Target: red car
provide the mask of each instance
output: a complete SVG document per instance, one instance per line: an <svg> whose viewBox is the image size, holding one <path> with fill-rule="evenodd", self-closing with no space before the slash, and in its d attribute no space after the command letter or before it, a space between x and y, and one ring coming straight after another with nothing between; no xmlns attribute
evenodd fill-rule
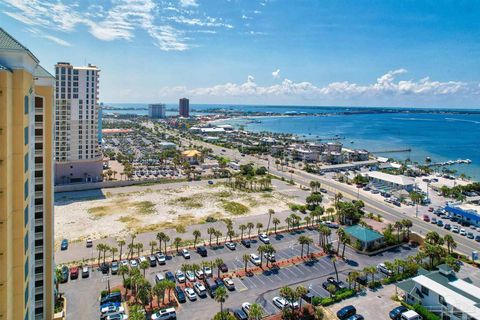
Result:
<svg viewBox="0 0 480 320"><path fill-rule="evenodd" d="M70 269L70 278L71 280L76 279L78 278L79 272L79 268L77 267L73 267L71 268Z"/></svg>
<svg viewBox="0 0 480 320"><path fill-rule="evenodd" d="M430 217L428 215L424 215L423 218L424 221L426 222L430 222Z"/></svg>
<svg viewBox="0 0 480 320"><path fill-rule="evenodd" d="M434 208L433 207L429 207L428 210L429 212L433 212L434 210Z"/></svg>

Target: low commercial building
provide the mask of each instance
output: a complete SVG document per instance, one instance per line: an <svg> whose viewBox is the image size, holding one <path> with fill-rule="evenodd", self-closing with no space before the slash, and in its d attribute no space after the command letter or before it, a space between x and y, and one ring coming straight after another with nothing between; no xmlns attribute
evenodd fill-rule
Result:
<svg viewBox="0 0 480 320"><path fill-rule="evenodd" d="M415 182L412 178L401 175L397 175L387 174L382 172L376 171L372 171L364 174L363 175L369 178L371 184L373 184L375 188L379 189L383 189L391 191L396 190L406 190L407 192L411 192L415 186Z"/></svg>
<svg viewBox="0 0 480 320"><path fill-rule="evenodd" d="M368 251L372 251L382 247L384 244L384 239L383 235L378 232L360 225L355 225L345 228L345 232L350 238L351 244L355 247L357 247L356 242L360 243L362 250Z"/></svg>
<svg viewBox="0 0 480 320"><path fill-rule="evenodd" d="M459 204L457 205L448 205L445 207L445 211L464 221L477 226L480 226L480 206L471 204Z"/></svg>
<svg viewBox="0 0 480 320"><path fill-rule="evenodd" d="M440 316L441 319L462 320L480 319L480 288L467 281L458 278L453 270L446 265L440 265L436 271L427 272L423 270L419 276L398 283L397 287L404 292L404 297L406 303L413 304L420 304L430 311Z"/></svg>

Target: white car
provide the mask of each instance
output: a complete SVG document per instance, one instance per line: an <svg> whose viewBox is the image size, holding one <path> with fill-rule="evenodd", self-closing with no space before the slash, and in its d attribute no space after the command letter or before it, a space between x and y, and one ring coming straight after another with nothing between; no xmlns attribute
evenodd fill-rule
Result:
<svg viewBox="0 0 480 320"><path fill-rule="evenodd" d="M176 278L179 283L184 283L186 279L185 274L180 270L178 270L175 275Z"/></svg>
<svg viewBox="0 0 480 320"><path fill-rule="evenodd" d="M259 266L260 266L261 262L261 260L259 256L253 253L251 253L250 256L250 260L254 265Z"/></svg>
<svg viewBox="0 0 480 320"><path fill-rule="evenodd" d="M188 280L188 281L192 282L196 281L195 274L191 271L187 271L185 274L185 275Z"/></svg>
<svg viewBox="0 0 480 320"><path fill-rule="evenodd" d="M201 297L205 297L207 293L206 289L204 285L198 282L197 281L194 285L194 289L197 294Z"/></svg>
<svg viewBox="0 0 480 320"><path fill-rule="evenodd" d="M231 250L235 250L236 248L236 243L232 242L227 242L226 241L225 246Z"/></svg>
<svg viewBox="0 0 480 320"><path fill-rule="evenodd" d="M200 280L202 280L204 277L204 272L201 270L196 270L195 272L195 276Z"/></svg>
<svg viewBox="0 0 480 320"><path fill-rule="evenodd" d="M129 262L128 260L123 260L119 263L123 266L127 266L128 268Z"/></svg>
<svg viewBox="0 0 480 320"><path fill-rule="evenodd" d="M249 311L251 307L251 304L249 302L245 302L243 303L242 304L242 308L244 312L248 314Z"/></svg>
<svg viewBox="0 0 480 320"><path fill-rule="evenodd" d="M166 259L165 255L161 253L157 253L155 256L157 260L160 265L164 265L166 263Z"/></svg>
<svg viewBox="0 0 480 320"><path fill-rule="evenodd" d="M289 304L288 301L282 297L279 297L277 296L272 299L274 305L278 307L278 308L283 310L285 308L290 305Z"/></svg>
<svg viewBox="0 0 480 320"><path fill-rule="evenodd" d="M131 261L130 259L130 264L131 268L136 268L138 267L138 263L137 260L133 259Z"/></svg>
<svg viewBox="0 0 480 320"><path fill-rule="evenodd" d="M269 244L270 242L269 238L268 238L267 234L263 233L259 235L259 240L266 244Z"/></svg>
<svg viewBox="0 0 480 320"><path fill-rule="evenodd" d="M393 271L387 268L385 264L383 263L381 263L377 265L377 270L388 276L392 276L393 275Z"/></svg>
<svg viewBox="0 0 480 320"><path fill-rule="evenodd" d="M185 291L185 295L187 296L190 301L195 301L197 298L197 296L195 292L192 288L187 287L184 291Z"/></svg>
<svg viewBox="0 0 480 320"><path fill-rule="evenodd" d="M224 284L227 289L230 290L235 290L235 286L234 282L229 278L227 277L223 279Z"/></svg>
<svg viewBox="0 0 480 320"><path fill-rule="evenodd" d="M89 248L93 246L93 242L92 239L88 238L86 241L86 247Z"/></svg>
<svg viewBox="0 0 480 320"><path fill-rule="evenodd" d="M168 308L166 309L162 309L151 315L151 319L154 320L163 320L176 319L176 313L174 308Z"/></svg>
<svg viewBox="0 0 480 320"><path fill-rule="evenodd" d="M141 256L139 259L139 263L146 262L147 262L147 258L145 256Z"/></svg>
<svg viewBox="0 0 480 320"><path fill-rule="evenodd" d="M463 228L461 228L459 234L463 236L466 236L466 230Z"/></svg>
<svg viewBox="0 0 480 320"><path fill-rule="evenodd" d="M276 261L275 254L273 253L266 253L268 252L264 253L264 257L269 261L271 262L275 262Z"/></svg>
<svg viewBox="0 0 480 320"><path fill-rule="evenodd" d="M107 315L115 313L122 313L124 312L124 308L122 306L118 306L118 307L113 305L109 305L109 306L101 308L100 312L101 312L102 315Z"/></svg>
<svg viewBox="0 0 480 320"><path fill-rule="evenodd" d="M212 269L210 267L207 267L203 268L203 269L205 273L206 277L211 277L213 273Z"/></svg>
<svg viewBox="0 0 480 320"><path fill-rule="evenodd" d="M190 259L190 254L188 250L186 249L182 249L181 253L184 258L186 259Z"/></svg>

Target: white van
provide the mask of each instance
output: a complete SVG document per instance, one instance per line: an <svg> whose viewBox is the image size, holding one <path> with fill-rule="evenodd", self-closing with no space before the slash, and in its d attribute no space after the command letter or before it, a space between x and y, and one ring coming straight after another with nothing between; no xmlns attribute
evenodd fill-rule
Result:
<svg viewBox="0 0 480 320"><path fill-rule="evenodd" d="M405 312L401 315L401 319L404 320L422 320L422 318L419 314L412 310L410 310Z"/></svg>

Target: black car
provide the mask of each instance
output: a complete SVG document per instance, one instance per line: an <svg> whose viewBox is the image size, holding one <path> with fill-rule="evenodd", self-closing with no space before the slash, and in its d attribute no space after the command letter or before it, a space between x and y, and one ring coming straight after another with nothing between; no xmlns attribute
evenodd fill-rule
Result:
<svg viewBox="0 0 480 320"><path fill-rule="evenodd" d="M61 248L62 252L63 250L67 250L68 248L68 241L67 239L63 239L61 243Z"/></svg>
<svg viewBox="0 0 480 320"><path fill-rule="evenodd" d="M170 281L175 282L176 280L174 275L171 271L167 271L165 274L165 278Z"/></svg>
<svg viewBox="0 0 480 320"><path fill-rule="evenodd" d="M185 294L181 287L177 286L176 286L174 290L174 293L177 299L180 303L182 303L186 302L186 299Z"/></svg>
<svg viewBox="0 0 480 320"><path fill-rule="evenodd" d="M334 292L336 292L338 289L338 287L330 282L328 281L326 281L322 283L322 287L326 290L328 291L329 286L333 286L335 288Z"/></svg>
<svg viewBox="0 0 480 320"><path fill-rule="evenodd" d="M366 286L368 284L368 280L366 276L365 275L361 275L356 278L356 282L364 286Z"/></svg>
<svg viewBox="0 0 480 320"><path fill-rule="evenodd" d="M228 266L224 263L222 263L219 267L220 271L224 273L228 272Z"/></svg>
<svg viewBox="0 0 480 320"><path fill-rule="evenodd" d="M390 319L396 320L400 319L402 314L407 311L409 310L404 306L398 306L390 311L389 314Z"/></svg>
<svg viewBox="0 0 480 320"><path fill-rule="evenodd" d="M316 296L313 293L309 292L305 293L307 294L302 295L302 299L306 301L306 302L311 304L312 303L312 299Z"/></svg>
<svg viewBox="0 0 480 320"><path fill-rule="evenodd" d="M120 292L113 292L101 298L100 304L102 305L106 303L113 302L121 302L122 297Z"/></svg>
<svg viewBox="0 0 480 320"><path fill-rule="evenodd" d="M108 263L103 263L100 265L100 269L102 273L103 274L108 274L110 268L109 267Z"/></svg>
<svg viewBox="0 0 480 320"><path fill-rule="evenodd" d="M196 250L199 255L203 257L206 257L207 255L207 249L203 246L198 246Z"/></svg>
<svg viewBox="0 0 480 320"><path fill-rule="evenodd" d="M220 287L225 287L225 285L222 279L221 278L217 278L216 277L215 282L217 286L217 288Z"/></svg>
<svg viewBox="0 0 480 320"><path fill-rule="evenodd" d="M154 255L150 255L148 258L149 263L150 267L156 267L157 265L157 261Z"/></svg>
<svg viewBox="0 0 480 320"><path fill-rule="evenodd" d="M449 230L451 229L451 224L448 224L448 223L444 225L444 229Z"/></svg>
<svg viewBox="0 0 480 320"><path fill-rule="evenodd" d="M245 311L241 309L238 309L234 311L234 315L236 319L241 320L248 320L248 316L245 312Z"/></svg>
<svg viewBox="0 0 480 320"><path fill-rule="evenodd" d="M337 312L337 318L342 320L345 319L346 319L356 314L356 310L354 306L350 305L342 308Z"/></svg>
<svg viewBox="0 0 480 320"><path fill-rule="evenodd" d="M250 248L251 244L250 240L243 239L242 241L241 239L242 246L243 244L246 248Z"/></svg>

